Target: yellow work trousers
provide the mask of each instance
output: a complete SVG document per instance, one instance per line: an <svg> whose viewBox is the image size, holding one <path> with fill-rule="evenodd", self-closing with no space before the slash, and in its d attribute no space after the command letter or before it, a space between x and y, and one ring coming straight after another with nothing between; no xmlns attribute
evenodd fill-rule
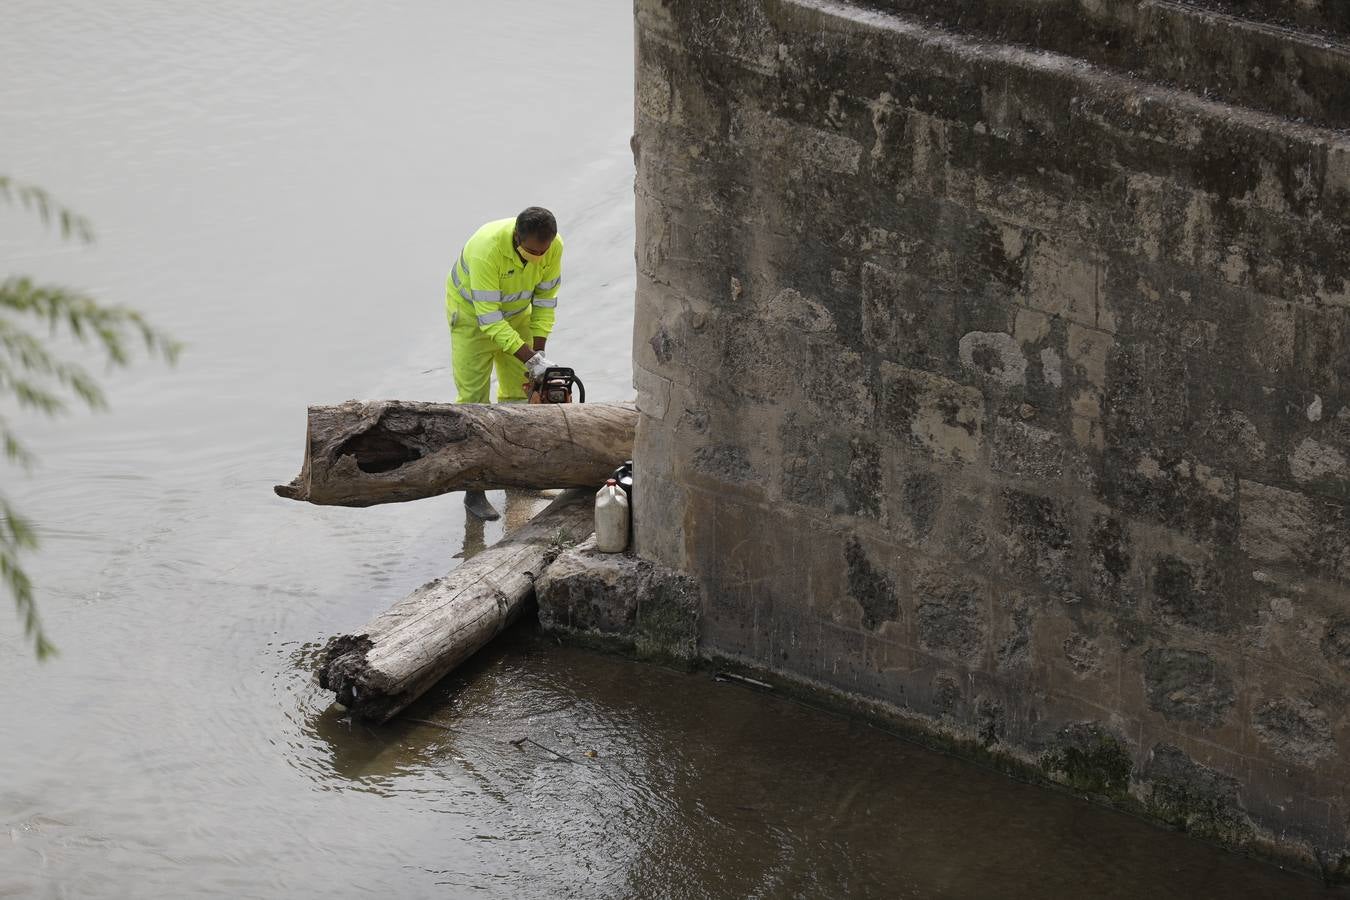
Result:
<svg viewBox="0 0 1350 900"><path fill-rule="evenodd" d="M492 339L478 327L475 316L468 304L457 304L450 323L452 363L458 403L489 403L490 374L495 366L497 377L497 403L526 401L524 385L527 380L524 364L513 355L503 352ZM506 320L528 346L533 346L530 332L530 309Z"/></svg>

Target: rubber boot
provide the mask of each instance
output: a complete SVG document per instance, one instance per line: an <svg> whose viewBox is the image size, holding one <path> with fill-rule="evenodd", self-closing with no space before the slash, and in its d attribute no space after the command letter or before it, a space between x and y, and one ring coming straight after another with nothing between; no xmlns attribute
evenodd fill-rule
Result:
<svg viewBox="0 0 1350 900"><path fill-rule="evenodd" d="M494 521L500 518L500 514L487 499L484 491L465 491L464 502L467 512L477 518L484 521Z"/></svg>

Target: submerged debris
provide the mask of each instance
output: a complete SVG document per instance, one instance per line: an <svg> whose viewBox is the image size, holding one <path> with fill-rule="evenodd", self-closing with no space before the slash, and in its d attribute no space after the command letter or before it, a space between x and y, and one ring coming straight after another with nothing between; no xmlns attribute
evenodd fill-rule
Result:
<svg viewBox="0 0 1350 900"><path fill-rule="evenodd" d="M728 672L718 672L713 675L713 680L721 682L736 682L740 683L763 690L774 690L773 685L746 676Z"/></svg>

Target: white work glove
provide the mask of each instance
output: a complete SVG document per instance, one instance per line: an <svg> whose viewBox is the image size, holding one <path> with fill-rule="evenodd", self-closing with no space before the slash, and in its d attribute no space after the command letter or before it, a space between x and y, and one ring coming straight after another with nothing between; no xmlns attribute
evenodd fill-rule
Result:
<svg viewBox="0 0 1350 900"><path fill-rule="evenodd" d="M528 376L533 380L537 380L543 376L548 368L556 366L553 362L544 357L543 352L536 352L525 364Z"/></svg>

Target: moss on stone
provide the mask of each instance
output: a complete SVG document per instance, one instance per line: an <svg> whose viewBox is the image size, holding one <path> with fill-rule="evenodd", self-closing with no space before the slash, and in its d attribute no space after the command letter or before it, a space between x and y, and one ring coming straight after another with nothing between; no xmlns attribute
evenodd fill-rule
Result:
<svg viewBox="0 0 1350 900"><path fill-rule="evenodd" d="M701 599L697 584L685 576L677 575L663 569L653 571L644 584L640 595L634 643L638 658L675 662L688 660L696 655Z"/></svg>
<svg viewBox="0 0 1350 900"><path fill-rule="evenodd" d="M1063 728L1057 737L1056 746L1042 755L1039 762L1041 769L1052 778L1076 790L1117 799L1127 797L1133 765L1132 756L1122 741L1095 723L1080 723Z"/></svg>
<svg viewBox="0 0 1350 900"><path fill-rule="evenodd" d="M1150 786L1145 806L1149 814L1181 830L1233 847L1244 847L1253 837L1253 825L1238 801L1238 784L1236 780L1197 763L1177 747L1160 745L1154 748L1151 760L1143 773Z"/></svg>

